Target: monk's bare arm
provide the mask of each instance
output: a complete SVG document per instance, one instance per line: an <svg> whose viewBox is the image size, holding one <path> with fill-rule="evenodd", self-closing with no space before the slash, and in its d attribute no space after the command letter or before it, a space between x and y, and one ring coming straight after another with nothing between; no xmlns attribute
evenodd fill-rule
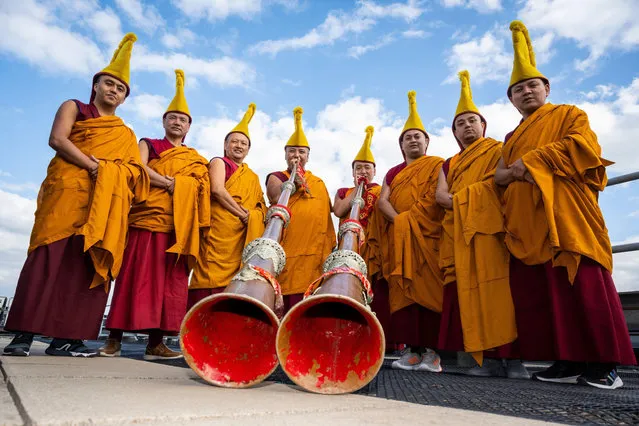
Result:
<svg viewBox="0 0 639 426"><path fill-rule="evenodd" d="M159 174L154 170L148 166L149 151L148 144L143 140L141 140L138 145L142 161L143 165L144 164L150 179L151 186L167 189L172 182L164 176Z"/></svg>
<svg viewBox="0 0 639 426"><path fill-rule="evenodd" d="M333 211L336 217L341 218L346 218L350 212L350 205L355 195L355 191L351 191L351 193L347 195L344 199L341 199L337 193L334 200Z"/></svg>
<svg viewBox="0 0 639 426"><path fill-rule="evenodd" d="M211 192L213 199L234 215L244 221L248 218L248 210L245 209L237 203L225 188L225 166L223 160L219 158L214 158L210 163L209 168L210 184Z"/></svg>
<svg viewBox="0 0 639 426"><path fill-rule="evenodd" d="M281 186L283 182L280 179L273 175L269 175L267 183L267 196L271 205L276 204L278 201L281 194Z"/></svg>
<svg viewBox="0 0 639 426"><path fill-rule="evenodd" d="M97 172L98 164L97 160L83 153L74 143L69 140L72 128L76 120L78 108L74 101L69 100L63 103L58 110L54 119L49 139L49 146L55 150L58 155L68 162L89 171L93 175Z"/></svg>
<svg viewBox="0 0 639 426"><path fill-rule="evenodd" d="M385 178L384 180L380 196L377 202L377 206L387 220L392 223L394 222L394 219L398 214L392 206L389 200L390 192L390 188L387 186Z"/></svg>
<svg viewBox="0 0 639 426"><path fill-rule="evenodd" d="M449 193L449 189L446 177L443 170L440 170L438 180L436 192L436 200L439 205L444 208L449 209L453 209L453 204L452 200L453 196Z"/></svg>

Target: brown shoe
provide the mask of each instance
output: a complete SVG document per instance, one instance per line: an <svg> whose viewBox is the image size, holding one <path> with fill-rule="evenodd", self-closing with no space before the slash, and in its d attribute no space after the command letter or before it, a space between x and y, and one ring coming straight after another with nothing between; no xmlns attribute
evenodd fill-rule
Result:
<svg viewBox="0 0 639 426"><path fill-rule="evenodd" d="M164 343L161 343L152 349L147 346L144 356L144 360L163 360L178 359L183 358L183 355L179 352L174 351L168 348Z"/></svg>
<svg viewBox="0 0 639 426"><path fill-rule="evenodd" d="M114 339L108 338L106 341L104 346L99 349L99 355L105 357L119 357L121 354L121 342Z"/></svg>

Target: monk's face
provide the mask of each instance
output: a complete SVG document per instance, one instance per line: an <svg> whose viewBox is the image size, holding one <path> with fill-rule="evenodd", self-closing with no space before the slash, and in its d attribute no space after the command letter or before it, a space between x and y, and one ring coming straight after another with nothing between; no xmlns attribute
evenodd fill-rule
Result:
<svg viewBox="0 0 639 426"><path fill-rule="evenodd" d="M455 127L454 134L458 141L466 148L484 135L485 123L481 121L480 115L471 112L462 114L455 118L454 127Z"/></svg>
<svg viewBox="0 0 639 426"><path fill-rule="evenodd" d="M96 94L95 102L113 107L117 107L123 103L126 97L127 89L124 83L115 78L108 75L100 75L93 87Z"/></svg>
<svg viewBox="0 0 639 426"><path fill-rule="evenodd" d="M515 84L511 89L511 95L510 99L513 105L525 116L529 115L545 104L546 100L549 95L550 91L549 85L539 78L534 78Z"/></svg>
<svg viewBox="0 0 639 426"><path fill-rule="evenodd" d="M310 149L306 147L292 147L288 146L290 147L285 147L285 159L287 163L287 167L289 171L291 171L294 163L298 162L304 169L310 155Z"/></svg>
<svg viewBox="0 0 639 426"><path fill-rule="evenodd" d="M401 148L406 158L412 159L416 159L424 155L425 155L429 142L429 138L426 134L419 130L407 130L402 137Z"/></svg>
<svg viewBox="0 0 639 426"><path fill-rule="evenodd" d="M190 128L189 118L186 114L175 112L170 112L164 117L163 122L163 126L165 130L167 136L174 138L184 138L188 132Z"/></svg>
<svg viewBox="0 0 639 426"><path fill-rule="evenodd" d="M229 134L225 141L224 148L225 155L232 160L237 163L242 163L245 158L248 154L250 147L250 142L248 138L244 133L234 132Z"/></svg>
<svg viewBox="0 0 639 426"><path fill-rule="evenodd" d="M355 161L353 165L353 172L354 182L356 186L360 177L365 177L368 183L372 182L376 172L375 165L369 162Z"/></svg>

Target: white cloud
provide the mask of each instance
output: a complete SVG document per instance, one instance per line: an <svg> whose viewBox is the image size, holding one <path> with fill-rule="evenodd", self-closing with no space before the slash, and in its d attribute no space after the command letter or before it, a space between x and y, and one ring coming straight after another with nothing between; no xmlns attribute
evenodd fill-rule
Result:
<svg viewBox="0 0 639 426"><path fill-rule="evenodd" d="M225 56L217 59L203 59L180 53L161 54L150 51L143 46L137 46L136 54L131 57L131 66L133 70L156 72L163 72L172 76L177 63L184 70L187 76L201 77L214 84L221 86L247 86L255 80L256 74L255 69L244 61Z"/></svg>
<svg viewBox="0 0 639 426"><path fill-rule="evenodd" d="M407 22L412 22L420 16L425 11L417 0L410 0L406 3L393 3L386 5L380 5L372 1L364 0L358 0L356 9L350 13L339 10L331 11L322 24L314 28L301 37L285 39L261 41L251 48L250 51L261 54L269 54L273 56L284 50L291 50L308 49L313 47L330 45L350 34L358 34L369 30L376 24L379 19L386 18L402 19Z"/></svg>
<svg viewBox="0 0 639 426"><path fill-rule="evenodd" d="M354 58L358 58L368 52L380 49L392 43L396 40L393 34L387 34L381 38L376 42L372 44L364 45L359 45L353 46L348 49L348 55Z"/></svg>
<svg viewBox="0 0 639 426"><path fill-rule="evenodd" d="M281 79L282 83L295 87L297 87L301 86L302 82L299 80L294 80L288 79L284 78L286 79Z"/></svg>
<svg viewBox="0 0 639 426"><path fill-rule="evenodd" d="M561 37L573 40L582 48L587 48L590 52L588 57L575 63L576 68L583 71L590 69L595 66L599 58L611 49L619 49L626 50L636 48L639 44L639 23L635 18L637 4L636 0L591 0L586 2L579 0L526 0L518 15L529 28L550 31Z"/></svg>
<svg viewBox="0 0 639 426"><path fill-rule="evenodd" d="M174 5L182 11L186 15L194 19L207 19L210 21L223 20L233 15L236 15L243 19L251 19L262 11L262 0L173 0ZM294 4L290 1L283 4Z"/></svg>
<svg viewBox="0 0 639 426"><path fill-rule="evenodd" d="M162 36L161 41L164 46L170 49L175 49L182 48L184 45L189 44L195 41L197 37L195 33L188 29L184 28L185 29L179 29L176 34L172 34L166 33Z"/></svg>
<svg viewBox="0 0 639 426"><path fill-rule="evenodd" d="M425 38L431 35L431 34L422 30L407 30L403 32L402 31L402 36L406 38Z"/></svg>
<svg viewBox="0 0 639 426"><path fill-rule="evenodd" d="M502 81L507 78L509 72L512 66L512 55L506 53L505 48L505 42L504 38L487 31L482 37L453 45L446 62L452 74L446 79L446 83L452 83L457 81L457 72L465 69L470 71L472 81L479 83L486 81Z"/></svg>
<svg viewBox="0 0 639 426"><path fill-rule="evenodd" d="M473 9L481 13L490 13L502 10L501 0L442 0L443 6L448 8L455 7L463 7Z"/></svg>
<svg viewBox="0 0 639 426"><path fill-rule="evenodd" d="M512 69L513 55L512 50L511 34L506 25L498 25L493 29L486 32L480 37L464 41L468 35L455 32L452 38L461 40L453 45L448 54L446 61L451 73L444 82L453 83L457 81L457 72L466 69L470 71L472 80L478 83L489 81L507 81ZM552 33L545 33L537 38L533 37L532 43L534 47L538 66L547 63L554 54L552 44L555 38Z"/></svg>
<svg viewBox="0 0 639 426"><path fill-rule="evenodd" d="M125 111L129 111L135 114L138 119L147 122L151 122L155 120L159 120L163 115L169 104L169 99L163 96L144 93L138 95L132 96L120 107Z"/></svg>
<svg viewBox="0 0 639 426"><path fill-rule="evenodd" d="M95 43L89 39L79 34L65 29L55 24L55 17L50 10L32 0L25 0L18 2L0 2L0 26L3 30L3 34L0 38L0 50L13 55L47 72L70 73L85 75L89 75L104 66L106 59Z"/></svg>
<svg viewBox="0 0 639 426"><path fill-rule="evenodd" d="M123 34L119 17L109 8L102 10L96 10L86 17L86 24L94 31L98 39L109 46L116 47L121 40Z"/></svg>
<svg viewBox="0 0 639 426"><path fill-rule="evenodd" d="M0 177L12 177L12 174L8 172L1 169L0 170Z"/></svg>
<svg viewBox="0 0 639 426"><path fill-rule="evenodd" d="M615 86L611 84L605 85L600 84L595 86L595 89L586 93L582 92L582 94L586 99L591 100L599 100L608 98L614 96L615 92Z"/></svg>
<svg viewBox="0 0 639 426"><path fill-rule="evenodd" d="M157 28L161 28L165 25L165 21L157 10L153 5L145 5L139 0L114 0L118 7L128 15L132 23L137 27L149 34L153 34Z"/></svg>
<svg viewBox="0 0 639 426"><path fill-rule="evenodd" d="M3 241L0 245L0 296L12 296L19 274L25 259L34 218L33 214L36 206L35 200L31 199L0 189L0 241Z"/></svg>

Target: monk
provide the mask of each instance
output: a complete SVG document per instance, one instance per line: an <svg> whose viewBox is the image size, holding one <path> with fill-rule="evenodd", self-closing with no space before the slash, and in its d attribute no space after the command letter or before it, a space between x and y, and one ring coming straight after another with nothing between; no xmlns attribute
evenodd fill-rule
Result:
<svg viewBox="0 0 639 426"><path fill-rule="evenodd" d="M522 115L522 120L515 130L507 135L494 180L503 187L503 213L507 232L505 242L510 253L510 284L515 310L521 355L523 359L556 361L551 367L532 376L536 380L559 383L578 383L604 389L616 389L623 385L615 366L636 364L620 301L611 276L612 266L611 244L597 197L607 184L606 167L613 163L601 157L601 148L584 112L572 105L555 105L545 102L551 90L549 81L537 68L527 29L521 21L515 21L510 24L515 55L513 71L507 94L511 102Z"/></svg>
<svg viewBox="0 0 639 426"><path fill-rule="evenodd" d="M64 102L56 113L48 144L57 152L47 168L47 175L40 189L27 259L20 275L13 304L5 328L16 333L11 343L4 348L4 355L28 356L34 335L39 334L54 337L45 353L55 356L94 357L98 352L84 346L83 339L96 339L99 332L111 281L117 277L121 266L126 238L126 223L131 203L143 202L148 195L149 180L136 145L135 133L114 113L130 93L129 61L136 36L130 33L125 36L115 52L110 64L94 76L90 101L87 105L75 99Z"/></svg>
<svg viewBox="0 0 639 426"><path fill-rule="evenodd" d="M364 178L366 182L365 190L362 196L365 203L360 212L359 221L363 228L366 237L369 226L369 220L374 212L382 187L378 184L373 182L376 172L376 164L371 148L372 137L375 129L369 125L366 129L366 138L360 150L352 163L352 174L355 187L338 189L334 201L333 213L340 219L340 224L350 215L351 203L355 196L358 184ZM371 306L382 326L387 342L387 352L392 352L390 338L390 309L388 297L388 284L376 276L371 282L374 296ZM363 254L370 252L367 248L367 238L359 251ZM367 261L367 266L371 271L371 265Z"/></svg>
<svg viewBox="0 0 639 426"><path fill-rule="evenodd" d="M250 150L251 142L248 126L254 114L256 106L252 102L239 124L226 135L224 143L224 156L212 158L209 165L210 187L211 227L200 249L200 256L192 277L189 289L189 309L203 298L223 291L242 266L242 254L244 247L254 239L260 237L264 230L264 221L266 213L266 205L258 177L244 161Z"/></svg>
<svg viewBox="0 0 639 426"><path fill-rule="evenodd" d="M393 362L392 367L407 370L438 372L442 371L440 358L433 349L437 343L442 305L442 275L438 265L437 247L439 239L441 210L435 199L437 179L443 160L439 157L426 155L429 138L417 111L415 91L408 92L409 105L409 116L399 138L400 147L405 161L389 170L384 179L377 205L380 215L375 214L377 227L369 229L369 244L379 248L382 274L388 283L391 318L390 333L393 343L408 345L400 359Z"/></svg>
<svg viewBox="0 0 639 426"><path fill-rule="evenodd" d="M516 347L511 344L516 338L515 314L510 291L508 271L508 251L503 241L504 229L499 204L492 177L501 155L502 143L485 137L486 121L473 102L468 70L458 73L461 81L461 94L452 126L453 133L461 149L460 153L446 160L439 174L436 197L438 204L445 209L439 251L439 263L444 275L443 305L438 348L444 350L470 352L479 364L467 372L470 376L506 376L510 378L530 379L529 374L519 359Z"/></svg>
<svg viewBox="0 0 639 426"><path fill-rule="evenodd" d="M305 168L310 156L310 146L303 130L302 123L303 108L297 106L294 110L295 130L285 146L285 158L288 169L268 174L266 182L268 198L271 204L276 204L281 193L281 185L290 178L291 173L297 173L295 193L290 197L288 207L291 212L291 221L284 231L281 244L286 254L286 265L278 278L284 297L284 308L285 312L301 300L305 291L314 280L322 275L322 264L336 244L336 236L331 217L332 207L328 192L323 181Z"/></svg>
<svg viewBox="0 0 639 426"><path fill-rule="evenodd" d="M200 231L208 230L210 217L208 200L209 188L207 162L195 149L186 147L184 141L192 123L192 119L184 93L185 76L183 70L176 70L176 94L163 117L164 139L142 138L139 143L140 155L152 182L149 196L145 202L133 205L129 217L129 235L121 273L117 281L106 325L110 332L109 338L100 350L100 356L112 357L120 355L123 332L148 333L149 337L144 360L165 360L181 358L181 353L169 349L163 342L164 335L177 335L186 311L189 274L198 258Z"/></svg>

